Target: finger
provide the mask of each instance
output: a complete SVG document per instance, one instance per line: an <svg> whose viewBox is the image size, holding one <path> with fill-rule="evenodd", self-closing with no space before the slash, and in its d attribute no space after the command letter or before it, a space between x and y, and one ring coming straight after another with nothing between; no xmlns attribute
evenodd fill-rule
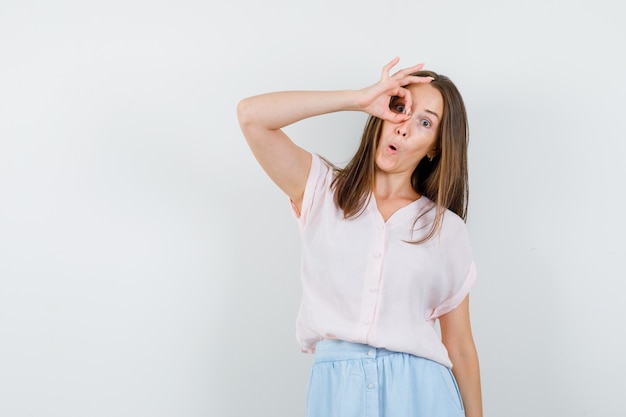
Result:
<svg viewBox="0 0 626 417"><path fill-rule="evenodd" d="M395 78L401 78L419 71L423 68L425 64L421 63L398 71L392 76Z"/></svg>
<svg viewBox="0 0 626 417"><path fill-rule="evenodd" d="M421 76L409 75L398 80L398 81L401 85L406 86L412 84L425 83L429 83L431 82L435 79L429 76Z"/></svg>
<svg viewBox="0 0 626 417"><path fill-rule="evenodd" d="M405 120L409 117L410 117L412 105L412 95L406 88L402 87L397 90L395 95L399 97L404 101L404 105L405 111L402 115L404 120Z"/></svg>
<svg viewBox="0 0 626 417"><path fill-rule="evenodd" d="M404 116L406 115L398 113L396 113L391 111L387 111L377 117L383 120L387 120L396 123L400 123L406 120Z"/></svg>
<svg viewBox="0 0 626 417"><path fill-rule="evenodd" d="M412 84L413 83L429 83L434 80L434 78L430 76L422 75L410 75L406 77L405 77L408 82Z"/></svg>
<svg viewBox="0 0 626 417"><path fill-rule="evenodd" d="M400 123L405 121L410 118L410 116L406 114L389 112L385 114L384 118L391 121L395 123Z"/></svg>
<svg viewBox="0 0 626 417"><path fill-rule="evenodd" d="M385 79L389 77L390 70L399 62L400 58L397 56L384 66L382 72L382 79Z"/></svg>

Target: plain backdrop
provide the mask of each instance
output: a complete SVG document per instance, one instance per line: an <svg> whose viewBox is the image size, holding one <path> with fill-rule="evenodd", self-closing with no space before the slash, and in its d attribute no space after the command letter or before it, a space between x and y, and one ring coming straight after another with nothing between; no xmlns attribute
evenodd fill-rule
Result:
<svg viewBox="0 0 626 417"><path fill-rule="evenodd" d="M359 89L377 81L383 64L400 55L400 68L418 63L453 78L465 99L470 119L470 204L468 226L479 273L471 304L474 333L481 360L485 416L532 417L626 417L626 342L625 203L626 28L619 1L496 0L398 1L355 0L311 1L75 0L0 0L0 417L301 416L312 356L300 353L293 330L299 302L299 232L286 198L257 166L238 128L235 105L244 97L278 89ZM340 113L308 120L285 129L298 144L342 166L355 151L366 116L359 113Z"/></svg>

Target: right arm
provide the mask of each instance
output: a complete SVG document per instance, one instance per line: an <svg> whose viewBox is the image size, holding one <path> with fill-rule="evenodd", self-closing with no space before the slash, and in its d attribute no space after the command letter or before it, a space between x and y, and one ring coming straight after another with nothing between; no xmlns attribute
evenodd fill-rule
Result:
<svg viewBox="0 0 626 417"><path fill-rule="evenodd" d="M358 110L357 105L358 99L355 91L310 92L291 91L271 93L244 99L238 105L238 118L243 133L256 159L268 175L294 203L300 209L311 161L311 153L294 144L290 138L280 129L298 121L315 116L343 110Z"/></svg>
<svg viewBox="0 0 626 417"><path fill-rule="evenodd" d="M431 81L422 77L414 77L409 74L420 69L421 65L401 70L392 76L388 75L390 69L399 61L397 57L384 67L381 79L376 85L360 90L324 91L294 91L270 93L244 99L238 104L237 112L241 129L256 159L267 174L294 203L300 209L311 161L311 154L294 143L281 129L298 121L311 117L338 111L364 111L371 115L396 122L404 121L409 115L390 112L389 101L392 96L405 97L409 110L411 97L403 86L413 83Z"/></svg>

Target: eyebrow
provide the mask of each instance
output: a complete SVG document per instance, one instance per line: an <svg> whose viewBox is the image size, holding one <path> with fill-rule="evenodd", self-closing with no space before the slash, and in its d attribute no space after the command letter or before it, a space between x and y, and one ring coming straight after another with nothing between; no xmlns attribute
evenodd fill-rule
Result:
<svg viewBox="0 0 626 417"><path fill-rule="evenodd" d="M429 113L435 116L439 119L440 119L440 116L435 112L431 110L426 109L425 112Z"/></svg>

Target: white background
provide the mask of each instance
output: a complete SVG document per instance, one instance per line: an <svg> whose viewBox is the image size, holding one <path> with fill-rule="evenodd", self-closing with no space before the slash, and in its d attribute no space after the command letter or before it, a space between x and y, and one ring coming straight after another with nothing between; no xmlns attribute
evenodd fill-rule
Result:
<svg viewBox="0 0 626 417"><path fill-rule="evenodd" d="M470 235L480 276L471 296L474 333L481 360L485 416L626 416L625 271L625 197L626 29L618 1L495 0L455 1L193 1L189 0L37 1L0 0L0 417L199 416L303 416L305 389L312 357L300 353L293 332L299 300L299 235L285 196L264 176L246 146L236 121L236 103L247 96L275 90L360 88L377 81L382 65L398 54L403 67L420 62L453 78L464 96L470 117ZM366 116L348 112L312 119L286 129L298 144L339 164L347 162L358 142Z"/></svg>

